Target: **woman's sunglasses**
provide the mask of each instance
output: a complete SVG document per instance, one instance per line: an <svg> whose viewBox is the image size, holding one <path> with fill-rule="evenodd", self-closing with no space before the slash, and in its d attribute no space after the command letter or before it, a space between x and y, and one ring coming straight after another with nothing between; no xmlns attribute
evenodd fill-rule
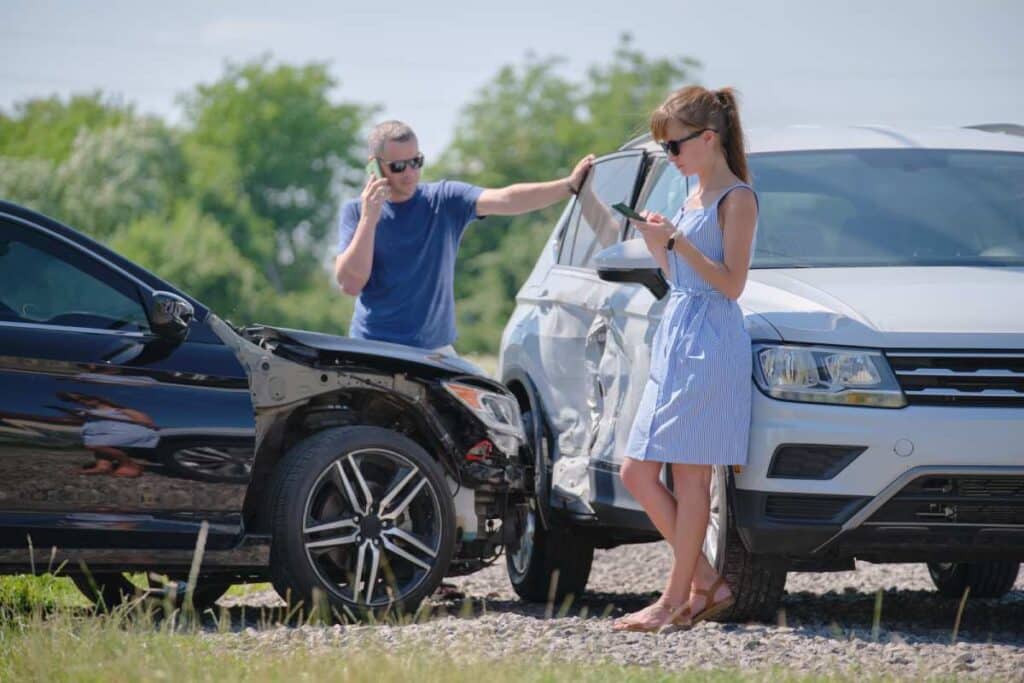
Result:
<svg viewBox="0 0 1024 683"><path fill-rule="evenodd" d="M717 132L715 129L709 128L704 128L691 134L678 139L662 141L658 143L666 153L672 156L679 156L681 145L686 142L701 135L705 131L709 130Z"/></svg>
<svg viewBox="0 0 1024 683"><path fill-rule="evenodd" d="M391 172L396 174L404 172L407 166L417 170L422 167L424 163L424 156L421 152L411 159L387 162L387 165Z"/></svg>

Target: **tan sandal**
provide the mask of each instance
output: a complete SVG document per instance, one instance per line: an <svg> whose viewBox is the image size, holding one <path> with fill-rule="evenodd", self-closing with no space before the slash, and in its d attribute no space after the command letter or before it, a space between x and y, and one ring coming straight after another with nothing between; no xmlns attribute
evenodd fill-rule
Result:
<svg viewBox="0 0 1024 683"><path fill-rule="evenodd" d="M680 609L689 609L684 605L680 608L673 608L669 606L662 607L669 612L669 621L651 625L639 622L633 622L626 619L629 615L620 618L613 622L612 631L629 632L644 632L646 633L659 632L673 621L671 620L676 616Z"/></svg>
<svg viewBox="0 0 1024 683"><path fill-rule="evenodd" d="M696 589L691 592L701 595L706 596L707 603L703 610L692 616L692 623L695 624L701 621L709 620L722 614L734 605L736 601L731 589L728 585L724 578L720 576L708 589ZM722 585L729 589L729 596L721 600L715 601L714 595Z"/></svg>
<svg viewBox="0 0 1024 683"><path fill-rule="evenodd" d="M658 634L666 634L693 629L694 621L692 615L692 611L688 603L686 603L675 611L669 621L658 629Z"/></svg>

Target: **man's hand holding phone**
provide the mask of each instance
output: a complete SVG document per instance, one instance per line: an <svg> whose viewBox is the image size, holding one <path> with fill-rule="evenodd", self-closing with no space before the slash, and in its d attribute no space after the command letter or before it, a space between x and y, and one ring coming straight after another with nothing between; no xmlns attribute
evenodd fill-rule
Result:
<svg viewBox="0 0 1024 683"><path fill-rule="evenodd" d="M388 181L384 175L378 159L374 158L366 166L368 180L361 194L361 214L376 223L379 218L383 204L390 198L390 191Z"/></svg>
<svg viewBox="0 0 1024 683"><path fill-rule="evenodd" d="M366 165L366 174L377 179L383 179L385 176L379 159L373 156Z"/></svg>

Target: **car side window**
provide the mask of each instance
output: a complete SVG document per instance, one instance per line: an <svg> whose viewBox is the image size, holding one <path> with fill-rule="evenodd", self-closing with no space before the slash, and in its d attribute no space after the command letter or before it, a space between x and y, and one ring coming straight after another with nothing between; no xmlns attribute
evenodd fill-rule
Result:
<svg viewBox="0 0 1024 683"><path fill-rule="evenodd" d="M657 162L652 171L655 179L653 184L642 199L639 205L641 210L646 210L658 213L671 220L683 205L688 194L688 179L667 163L662 160ZM636 236L635 229L631 225L627 237L631 238Z"/></svg>
<svg viewBox="0 0 1024 683"><path fill-rule="evenodd" d="M31 228L9 221L0 222L0 321L110 330L149 331L148 319L134 286L122 276L83 256L70 247Z"/></svg>
<svg viewBox="0 0 1024 683"><path fill-rule="evenodd" d="M592 268L593 257L602 249L618 241L625 223L624 217L610 208L611 204L631 201L642 156L636 154L616 157L595 164L583 186L577 201L578 209L574 218L577 223L569 265L582 268Z"/></svg>

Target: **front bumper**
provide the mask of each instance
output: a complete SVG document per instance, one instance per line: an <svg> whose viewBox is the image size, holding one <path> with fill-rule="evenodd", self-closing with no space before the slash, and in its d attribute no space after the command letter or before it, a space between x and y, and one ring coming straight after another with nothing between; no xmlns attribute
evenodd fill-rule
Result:
<svg viewBox="0 0 1024 683"><path fill-rule="evenodd" d="M984 558L1024 560L1024 413L1018 408L911 406L899 410L785 402L769 398L753 388L753 414L748 464L736 475L733 505L738 531L751 553L792 558L853 558L886 561L952 561ZM797 457L833 446L851 447L852 457L837 470L823 467L817 477L796 467L779 468L778 453L797 445Z"/></svg>

